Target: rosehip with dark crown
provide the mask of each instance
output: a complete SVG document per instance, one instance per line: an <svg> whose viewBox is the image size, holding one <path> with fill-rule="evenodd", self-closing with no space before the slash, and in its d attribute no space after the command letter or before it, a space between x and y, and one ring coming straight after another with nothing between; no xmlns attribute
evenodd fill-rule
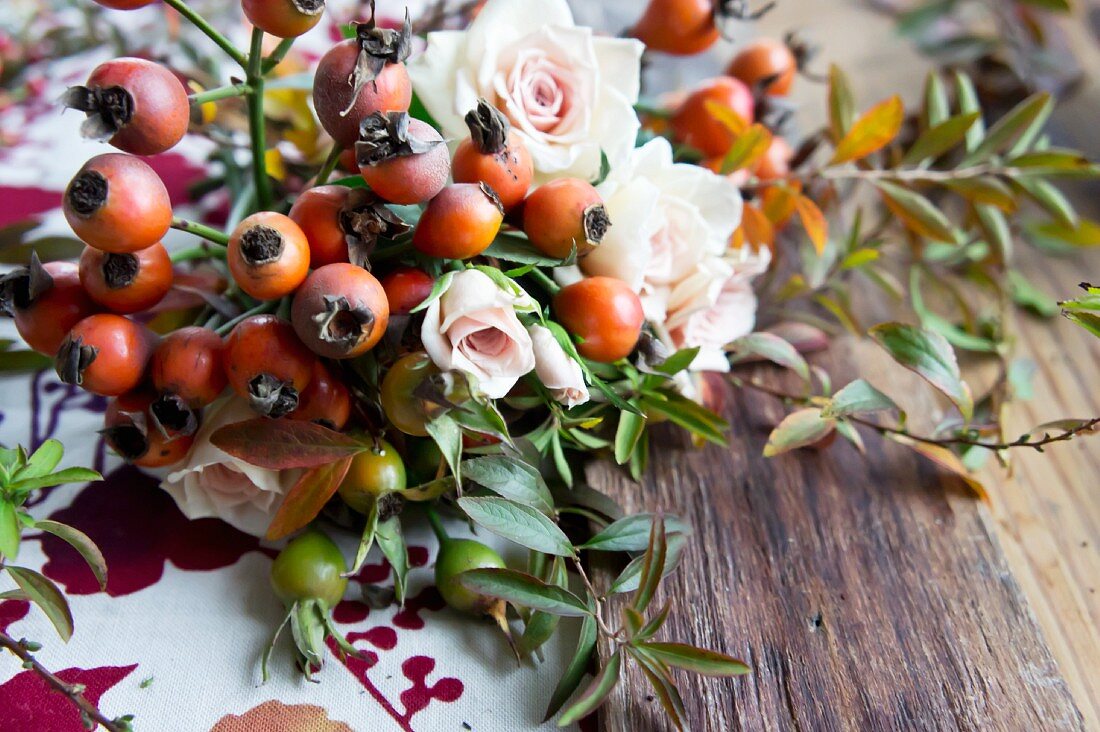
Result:
<svg viewBox="0 0 1100 732"><path fill-rule="evenodd" d="M198 409L208 405L217 399L225 389L227 385L224 363L225 344L221 336L207 328L193 326L180 329L165 336L153 352L150 364L150 375L153 385L162 398L177 398L189 407Z"/></svg>
<svg viewBox="0 0 1100 732"><path fill-rule="evenodd" d="M83 387L86 391L103 396L117 396L135 389L143 380L155 337L145 327L119 315L111 314L96 314L86 318L74 326L59 348L55 363L57 373L62 382Z"/></svg>
<svg viewBox="0 0 1100 732"><path fill-rule="evenodd" d="M446 184L450 173L450 157L442 137L433 127L419 120L410 118L406 112L379 112L364 118L360 128L360 138L355 147L360 174L373 192L390 203L409 205L425 202L437 195Z"/></svg>
<svg viewBox="0 0 1100 732"><path fill-rule="evenodd" d="M645 320L640 298L624 281L600 276L585 279L561 289L554 298L553 307L555 315L564 328L582 339L577 348L581 355L594 361L608 363L627 357L637 344Z"/></svg>
<svg viewBox="0 0 1100 732"><path fill-rule="evenodd" d="M126 461L139 466L150 468L162 467L176 463L185 458L194 441L194 434L172 433L162 425L151 409L154 397L150 392L140 390L121 395L111 400L104 415L104 428L101 433L107 446ZM191 414L189 419L196 420L195 416Z"/></svg>
<svg viewBox="0 0 1100 732"><path fill-rule="evenodd" d="M36 253L32 253L30 265L15 270L0 278L0 307L14 318L17 331L30 348L44 355L54 357L69 332L77 323L96 312L99 308L88 296L80 282L77 264L69 262L55 262L41 263Z"/></svg>
<svg viewBox="0 0 1100 732"><path fill-rule="evenodd" d="M173 285L173 272L171 260L164 246L158 243L150 247L130 253L109 253L87 246L80 259L79 270L81 283L91 298L101 305L114 312L124 314L136 313L149 309L161 301Z"/></svg>
<svg viewBox="0 0 1100 732"><path fill-rule="evenodd" d="M523 208L523 228L532 244L549 257L565 260L575 248L578 256L583 256L600 244L611 224L599 192L588 182L574 178L562 178L550 182L538 188L527 198Z"/></svg>
<svg viewBox="0 0 1100 732"><path fill-rule="evenodd" d="M307 276L310 264L310 248L304 232L293 220L282 214L271 212L261 212L244 219L231 234L227 254L227 264L234 279L244 292L259 300L275 300L294 292Z"/></svg>
<svg viewBox="0 0 1100 732"><path fill-rule="evenodd" d="M506 212L511 210L523 201L532 183L534 171L532 158L521 138L512 130L506 117L482 98L475 110L470 110L465 119L472 136L463 141L456 149L452 165L453 178L456 183L485 183L496 192Z"/></svg>
<svg viewBox="0 0 1100 732"><path fill-rule="evenodd" d="M172 206L167 190L158 175L140 158L120 153L106 153L90 159L73 178L65 192L63 210L66 219L78 237L89 245L106 252L125 253L145 249L159 242L170 228L172 221Z"/></svg>
<svg viewBox="0 0 1100 732"><path fill-rule="evenodd" d="M391 444L379 439L374 446L355 456L344 479L338 489L340 496L354 511L366 515L377 505L380 521L388 519L400 511L403 502L398 494L407 488L407 480L405 466L401 456Z"/></svg>
<svg viewBox="0 0 1100 732"><path fill-rule="evenodd" d="M274 418L285 416L298 408L301 394L309 386L316 356L299 340L290 324L272 315L257 315L246 319L236 325L226 340L224 361L229 384L238 395L248 400L253 410L262 415Z"/></svg>
<svg viewBox="0 0 1100 732"><path fill-rule="evenodd" d="M292 310L292 320L294 328L302 342L317 354L327 358L340 359L355 358L372 349L384 335L389 319L389 308L385 292L376 278L366 270L351 264L340 263L327 265L315 271L309 276L295 295Z"/></svg>
<svg viewBox="0 0 1100 732"><path fill-rule="evenodd" d="M254 26L274 36L281 38L292 38L300 36L312 29L321 20L325 6L325 0L242 0L242 7L245 15Z"/></svg>

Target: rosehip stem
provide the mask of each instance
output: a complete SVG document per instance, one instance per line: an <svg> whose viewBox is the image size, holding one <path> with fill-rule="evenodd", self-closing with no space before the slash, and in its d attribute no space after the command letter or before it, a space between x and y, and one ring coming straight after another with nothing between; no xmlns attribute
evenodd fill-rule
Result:
<svg viewBox="0 0 1100 732"><path fill-rule="evenodd" d="M432 506L426 506L427 516L432 529L441 545L445 544L451 540L446 531L438 514Z"/></svg>
<svg viewBox="0 0 1100 732"><path fill-rule="evenodd" d="M172 228L192 234L224 247L229 244L229 238L225 233L204 225L194 222L177 218L173 218L171 226Z"/></svg>
<svg viewBox="0 0 1100 732"><path fill-rule="evenodd" d="M338 162L343 149L338 143L334 143L314 183L314 186L321 186L326 184L330 178Z"/></svg>
<svg viewBox="0 0 1100 732"><path fill-rule="evenodd" d="M173 264L197 260L217 258L224 259L226 255L226 248L216 245L208 245L181 250L171 254L170 259Z"/></svg>
<svg viewBox="0 0 1100 732"><path fill-rule="evenodd" d="M245 96L251 93L252 89L248 84L241 83L234 85L217 88L193 94L188 97L193 105L200 105L225 99Z"/></svg>
<svg viewBox="0 0 1100 732"><path fill-rule="evenodd" d="M536 268L527 273L527 274L538 282L549 294L554 295L560 291L561 287L551 278L539 269Z"/></svg>
<svg viewBox="0 0 1100 732"><path fill-rule="evenodd" d="M296 38L285 38L268 57L264 61L262 67L262 73L265 75L274 69L285 57L293 45Z"/></svg>
<svg viewBox="0 0 1100 732"><path fill-rule="evenodd" d="M272 312L278 308L280 301L276 300L274 301L264 302L234 318L219 327L215 331L216 333L223 336L229 333L238 324L244 320L252 316Z"/></svg>
<svg viewBox="0 0 1100 732"><path fill-rule="evenodd" d="M247 64L247 58L231 41L218 31L205 19L182 0L164 0L165 4L169 5L183 16L208 37L244 69Z"/></svg>
<svg viewBox="0 0 1100 732"><path fill-rule="evenodd" d="M253 32L250 53L246 67L248 82L253 92L248 96L249 106L249 124L253 159L252 165L258 205L261 210L270 210L273 200L271 185L266 166L266 126L264 112L264 87L262 51L264 32L257 27Z"/></svg>

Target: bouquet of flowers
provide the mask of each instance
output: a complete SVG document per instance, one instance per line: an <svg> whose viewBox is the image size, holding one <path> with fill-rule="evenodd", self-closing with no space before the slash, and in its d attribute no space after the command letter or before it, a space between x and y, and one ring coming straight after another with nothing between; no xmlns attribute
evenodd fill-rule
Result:
<svg viewBox="0 0 1100 732"><path fill-rule="evenodd" d="M183 0L163 1L239 68L221 79L202 65L190 72L127 56L102 63L61 101L86 115L83 132L116 148L86 161L64 194L64 217L86 246L77 263L36 255L2 278L3 304L29 348L51 359L61 380L109 399L102 435L117 455L154 471L188 517L215 517L284 545L271 567L271 587L287 612L262 660L264 676L279 633L289 624L299 669L309 678L322 667L330 638L344 654L359 653L337 631L331 613L376 544L394 570L393 602L403 603L409 565L402 526L428 521L439 538L435 583L450 608L494 622L519 659L535 655L567 617L581 622L577 653L549 697L547 716L567 725L595 711L618 682L623 664L638 664L677 727L687 724L670 668L729 677L750 670L732 656L659 638L672 607L651 608L657 586L676 566L691 529L672 515L629 515L583 483L584 460L609 457L638 479L651 459L651 425L667 422L702 442L728 445L721 407L731 388L769 391L795 408L771 434L766 457L843 438L863 449L860 426L914 449L968 480L981 455L1042 446L1093 431L1100 420L1065 420L1017 437L1003 435L998 416L1012 389L1006 312L1016 305L1050 315L1060 312L1013 267L1014 238L1080 243L1098 235L1050 180L1095 177L1099 168L1075 151L1052 147L1043 130L1053 99L1036 92L987 127L975 85L965 73L929 75L922 109L910 115L896 96L861 113L842 70L827 72L828 126L794 145L787 94L813 57L805 42L764 39L741 47L723 74L662 96L642 95L642 57L703 53L732 27L761 13L738 1L653 0L622 38L577 26L565 0L490 0L384 21L369 2L313 65L292 46L326 14L325 0L241 0L253 30L247 51ZM80 531L30 517L23 504L38 489L97 477L83 468L57 471L62 447L51 441L29 456L21 447L0 452L0 554L19 595L39 603L64 636L73 630L64 597L47 577L14 565L22 530L36 526L71 542L103 577L103 557ZM931 434L914 434L893 399L862 378L835 390L827 374L804 358L844 329L868 336L949 399L957 412ZM163 182L143 158L173 148L189 130L214 142L202 195L226 197L224 226L174 213ZM916 324L885 322L866 329L848 290L856 277L910 301ZM485 543L449 537L439 514L462 518L527 550L527 567L515 569ZM995 359L1005 374L987 394L975 395L962 376L955 348ZM786 393L751 378L740 366L761 361L792 371L804 388ZM1098 291L1091 288L1065 312L1100 336ZM586 558L594 553L623 555L621 572L604 587L591 578ZM107 730L128 728L129 718L105 719L71 685L56 684ZM195 235L195 246L170 251L160 242L171 228ZM361 537L349 563L328 535L341 530ZM922 294L932 287L959 306L954 313L934 309ZM0 636L0 643L33 665L33 644ZM116 11L148 6L156 0L95 0ZM585 681L598 643L610 649L607 662ZM632 595L620 618L607 613L609 596Z"/></svg>

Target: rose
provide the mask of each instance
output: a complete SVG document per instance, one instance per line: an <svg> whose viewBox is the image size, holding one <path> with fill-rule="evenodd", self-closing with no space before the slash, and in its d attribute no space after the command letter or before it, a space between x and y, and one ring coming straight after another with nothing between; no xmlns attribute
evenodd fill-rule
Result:
<svg viewBox="0 0 1100 732"><path fill-rule="evenodd" d="M729 364L724 348L733 341L753 331L758 300L752 287L752 280L767 269L771 254L768 249L754 250L746 246L721 258L705 261L695 274L680 282L670 296L668 317L664 325L672 347L677 349L696 348L700 349L690 368L697 371L729 371Z"/></svg>
<svg viewBox="0 0 1100 732"><path fill-rule="evenodd" d="M639 95L641 44L634 40L595 37L590 28L576 27L566 0L490 0L466 31L441 31L428 34L426 51L408 65L416 92L447 138L461 139L469 134L462 117L483 97L506 114L531 153L536 171L536 184L558 177L596 178L601 168L601 150L613 167L628 156L640 126L633 106Z"/></svg>
<svg viewBox="0 0 1100 732"><path fill-rule="evenodd" d="M674 163L671 145L664 138L657 138L634 150L621 166L614 168L599 188L613 225L599 246L581 260L580 269L586 275L615 277L626 282L639 293L648 320L661 324L668 318L671 297L682 283L710 272L714 262L725 254L730 239L740 222L742 207L740 192L729 179L698 166Z"/></svg>
<svg viewBox="0 0 1100 732"><path fill-rule="evenodd" d="M442 292L426 309L420 336L426 351L436 365L444 371L459 370L476 378L481 392L490 398L500 398L506 395L518 379L536 367L531 337L517 317L516 310L529 311L538 308L529 296L514 284L506 291L489 276L478 269L467 269L455 274Z"/></svg>
<svg viewBox="0 0 1100 732"><path fill-rule="evenodd" d="M579 364L571 357L565 351L548 328L540 325L532 325L528 329L533 345L536 366L535 371L540 381L549 389L554 399L570 408L587 402L590 396Z"/></svg>
<svg viewBox="0 0 1100 732"><path fill-rule="evenodd" d="M184 515L191 519L216 517L247 533L258 536L264 535L284 496L296 482L301 470L275 471L254 466L229 455L210 443L210 436L222 426L254 418L255 414L244 399L229 397L213 404L206 409L203 423L187 458L170 470L161 485L174 499Z"/></svg>

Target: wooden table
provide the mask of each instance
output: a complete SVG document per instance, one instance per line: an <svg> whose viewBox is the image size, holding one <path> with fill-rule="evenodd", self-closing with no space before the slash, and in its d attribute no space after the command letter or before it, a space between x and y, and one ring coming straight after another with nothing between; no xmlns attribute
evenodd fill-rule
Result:
<svg viewBox="0 0 1100 732"><path fill-rule="evenodd" d="M734 681L683 677L682 691L695 729L837 730L952 729L1011 730L1100 729L1100 508L1100 439L1062 444L1040 454L1017 455L1013 476L992 468L983 476L992 498L988 507L976 503L958 483L904 450L868 434L869 460L846 445L767 460L760 456L768 432L783 414L779 403L760 394L738 393L727 411L733 427L730 449L684 450L683 440L666 432L654 442L654 465L640 488L609 466L595 466L588 477L595 487L615 495L631 510L663 510L684 515L697 533L664 596L675 598L677 620L666 636L714 647L747 660L754 673ZM775 35L790 27L808 27L824 47L823 58L848 68L865 106L903 88L908 101L915 104L926 64L890 32L890 23L852 0L823 3L787 0L765 21L763 33ZM1011 428L1021 430L1055 417L1100 415L1100 346L1070 323L1020 320L1020 351L1039 365L1033 400L1013 406ZM892 394L910 394L910 405L928 393L864 343L842 341L820 361L839 379L854 374L853 364ZM603 729L636 732L668 728L639 673L629 675L630 693L616 691L601 718ZM1080 279L1100 279L1100 258L1094 255L1059 261L1026 257L1022 266L1039 286L1056 297L1072 296ZM1086 90L1055 117L1058 133L1065 141L1100 155L1094 124L1100 116L1100 91L1091 79ZM1070 32L1086 68L1100 69L1100 57L1082 19ZM802 84L806 120L821 120L822 90Z"/></svg>

